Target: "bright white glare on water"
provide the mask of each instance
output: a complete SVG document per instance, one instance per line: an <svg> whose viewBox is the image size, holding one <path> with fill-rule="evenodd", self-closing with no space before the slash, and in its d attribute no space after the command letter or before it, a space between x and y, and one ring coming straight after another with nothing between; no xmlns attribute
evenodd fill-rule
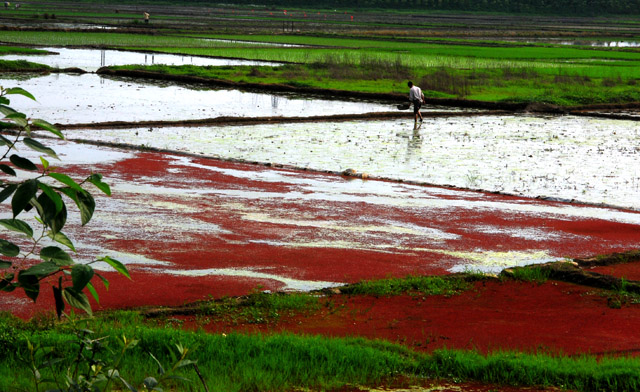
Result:
<svg viewBox="0 0 640 392"><path fill-rule="evenodd" d="M223 158L283 164L321 170L341 171L350 168L373 176L510 193L532 197L540 196L640 209L640 169L637 164L640 154L640 126L637 122L593 119L578 117L481 116L426 119L421 129L413 131L413 120L331 123L318 123L188 128L158 128L151 131L138 129L77 132L74 137L185 151Z"/></svg>
<svg viewBox="0 0 640 392"><path fill-rule="evenodd" d="M213 90L199 86L181 86L168 82L159 83L145 82L128 78L107 78L94 74L75 75L63 74L51 74L22 81L0 81L6 87L20 86L34 95L38 101L34 102L26 98L18 96L12 99L11 105L33 117L46 119L50 122L63 124L78 123L92 123L112 121L157 121L201 119L225 116L241 117L298 116L311 116L391 111L396 110L395 105L365 102L325 100L299 96L246 92L238 90Z"/></svg>
<svg viewBox="0 0 640 392"><path fill-rule="evenodd" d="M10 55L0 56L1 60L25 60L46 65L57 68L67 68L76 67L92 73L101 67L132 64L139 65L152 65L156 64L167 65L223 66L246 65L276 65L278 63L202 57L196 56L138 52L94 49L76 49L48 47L39 49L57 53L46 55Z"/></svg>

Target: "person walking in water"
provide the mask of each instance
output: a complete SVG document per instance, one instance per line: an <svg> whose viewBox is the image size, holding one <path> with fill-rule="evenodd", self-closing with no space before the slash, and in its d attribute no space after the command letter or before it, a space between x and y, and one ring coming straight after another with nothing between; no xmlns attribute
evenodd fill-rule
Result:
<svg viewBox="0 0 640 392"><path fill-rule="evenodd" d="M409 94L409 99L414 106L414 112L415 118L414 123L417 127L418 119L419 117L421 123L423 122L423 118L420 112L421 105L424 101L424 96L420 88L416 86L409 80L408 85L410 89Z"/></svg>

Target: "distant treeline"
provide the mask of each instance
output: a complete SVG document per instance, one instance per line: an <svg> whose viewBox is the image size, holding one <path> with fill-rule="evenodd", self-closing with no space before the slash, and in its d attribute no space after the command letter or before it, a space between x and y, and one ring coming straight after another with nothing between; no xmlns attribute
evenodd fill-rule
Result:
<svg viewBox="0 0 640 392"><path fill-rule="evenodd" d="M228 2L235 4L278 6L317 8L366 8L399 9L468 11L491 12L526 13L558 14L565 15L588 15L621 14L640 16L640 0L347 0L235 0ZM205 0L178 0L178 2L209 2Z"/></svg>

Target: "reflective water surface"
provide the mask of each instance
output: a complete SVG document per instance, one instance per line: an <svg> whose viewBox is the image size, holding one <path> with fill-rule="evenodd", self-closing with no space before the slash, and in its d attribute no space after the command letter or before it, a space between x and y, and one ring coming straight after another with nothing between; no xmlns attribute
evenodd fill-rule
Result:
<svg viewBox="0 0 640 392"><path fill-rule="evenodd" d="M421 129L414 131L412 120L330 123L283 124L247 126L139 129L75 132L68 137L115 142L185 151L223 158L283 164L321 170L342 171L349 168L372 176L510 193L533 197L539 196L640 209L640 171L637 162L640 157L640 124L634 121L606 120L575 117L486 116L427 119Z"/></svg>
<svg viewBox="0 0 640 392"><path fill-rule="evenodd" d="M76 75L62 74L52 74L23 81L0 81L6 87L19 86L30 92L37 98L38 103L19 96L12 99L11 105L35 118L43 118L53 123L69 124L74 123L91 123L116 121L182 120L212 118L223 116L246 117L289 116L310 116L391 111L396 110L394 105L387 104L325 100L309 97L246 92L238 90L212 90L207 87L191 85L180 85L123 78L108 78L93 74Z"/></svg>
<svg viewBox="0 0 640 392"><path fill-rule="evenodd" d="M170 65L222 66L233 65L277 65L277 63L203 57L195 56L137 52L110 50L88 49L73 49L65 48L45 47L40 49L58 54L42 55L12 55L0 56L4 60L25 60L46 65L57 68L63 68L78 67L91 73L104 66L127 65L131 64L142 65L151 65L155 64Z"/></svg>

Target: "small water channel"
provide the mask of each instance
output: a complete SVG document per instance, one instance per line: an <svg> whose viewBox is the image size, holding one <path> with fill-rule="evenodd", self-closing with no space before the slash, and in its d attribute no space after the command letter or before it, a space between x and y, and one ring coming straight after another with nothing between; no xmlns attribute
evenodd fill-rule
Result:
<svg viewBox="0 0 640 392"><path fill-rule="evenodd" d="M240 117L295 116L311 116L392 111L396 110L394 105L356 101L340 101L316 99L312 97L258 93L235 90L212 90L203 86L185 85L178 85L174 83L136 80L128 78L108 78L93 74L76 75L64 74L52 74L20 81L14 80L0 81L6 87L20 86L37 97L38 103L20 96L12 98L12 106L32 117L46 119L50 122L63 124L78 123L93 123L111 121L158 121L199 119L226 116Z"/></svg>
<svg viewBox="0 0 640 392"><path fill-rule="evenodd" d="M94 72L101 67L106 66L127 65L131 64L142 65L151 65L155 64L170 65L220 66L247 65L263 65L267 66L278 65L278 63L241 60L182 55L110 50L88 49L76 49L49 47L39 48L57 54L41 55L8 55L0 56L1 60L25 60L46 65L57 68L66 68L77 67L89 72Z"/></svg>
<svg viewBox="0 0 640 392"><path fill-rule="evenodd" d="M539 196L640 209L640 169L637 164L640 153L640 124L633 121L608 120L573 117L488 116L426 119L421 129L414 131L412 120L333 123L282 124L252 126L139 129L101 131L74 131L70 137L179 150L227 159L236 159L292 165L311 169L341 171L349 168L380 177L503 192L533 197Z"/></svg>

